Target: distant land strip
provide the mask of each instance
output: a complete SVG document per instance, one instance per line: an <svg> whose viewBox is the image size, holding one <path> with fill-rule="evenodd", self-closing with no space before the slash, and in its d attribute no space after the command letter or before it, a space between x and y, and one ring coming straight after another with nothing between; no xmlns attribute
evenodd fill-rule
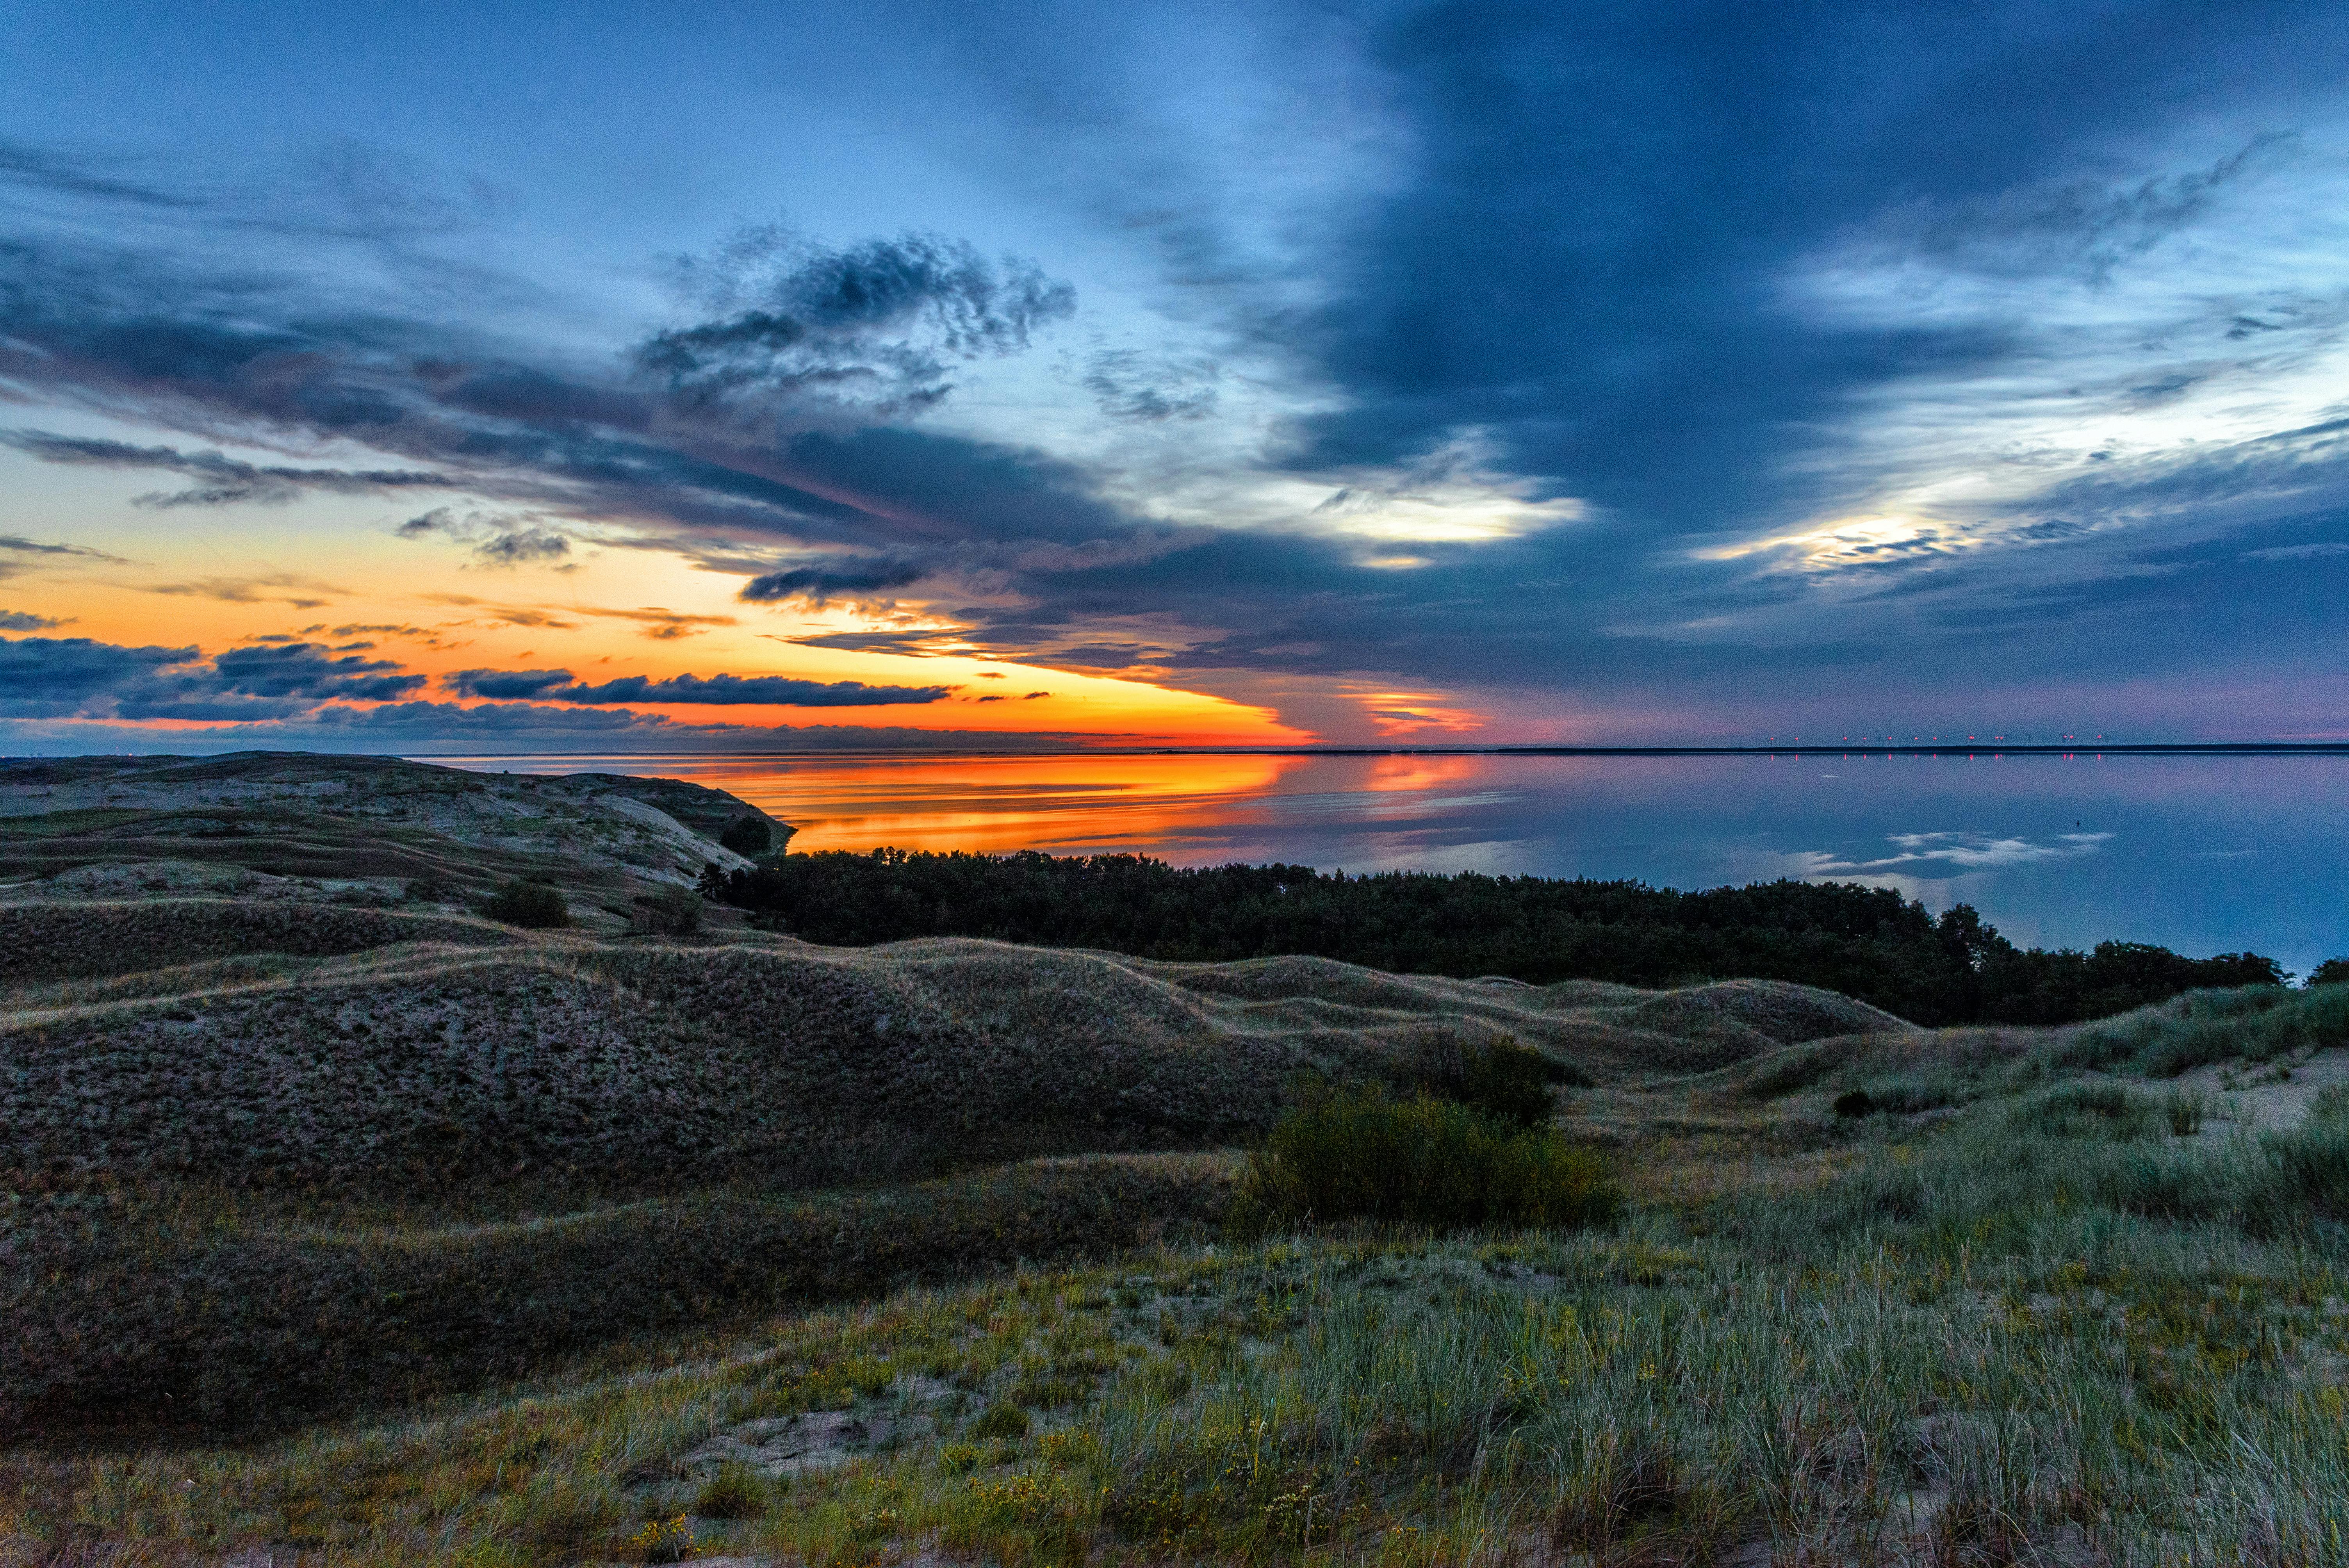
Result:
<svg viewBox="0 0 2349 1568"><path fill-rule="evenodd" d="M1884 754L1908 756L2047 756L2349 755L2349 740L2319 742L2053 743L1771 744L1739 746L1574 747L1570 746L1428 747L1161 747L1019 749L805 748L722 751L428 752L400 753L406 758L419 761L605 758L726 758L786 757L895 758L1182 756L1269 756L1341 757L1419 756L1671 757Z"/></svg>

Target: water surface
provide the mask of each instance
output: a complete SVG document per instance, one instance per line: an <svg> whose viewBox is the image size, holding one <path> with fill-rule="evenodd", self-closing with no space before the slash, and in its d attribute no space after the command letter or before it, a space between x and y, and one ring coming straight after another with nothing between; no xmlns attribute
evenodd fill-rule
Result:
<svg viewBox="0 0 2349 1568"><path fill-rule="evenodd" d="M801 829L793 851L875 847L1145 853L1185 864L1277 861L1356 872L1398 868L1626 879L1683 889L1790 876L1894 886L1937 910L1966 901L2021 944L2087 945L2109 938L2158 943L2193 954L2253 949L2300 971L2349 949L2349 756L1869 755L1599 757L1498 756L554 757L434 758L460 766L539 772L611 771L678 778L729 790Z"/></svg>

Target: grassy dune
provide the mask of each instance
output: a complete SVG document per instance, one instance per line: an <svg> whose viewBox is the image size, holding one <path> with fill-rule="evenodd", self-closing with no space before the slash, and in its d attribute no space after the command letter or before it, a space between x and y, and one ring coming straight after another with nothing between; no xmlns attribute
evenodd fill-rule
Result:
<svg viewBox="0 0 2349 1568"><path fill-rule="evenodd" d="M1592 985L1549 987L1391 976L1313 959L1192 966L952 940L833 951L772 938L692 946L518 932L452 915L168 899L0 906L26 932L0 1035L0 1164L20 1194L10 1214L0 1418L62 1431L259 1428L544 1371L585 1353L653 1354L657 1336L720 1325L764 1306L1123 1247L1146 1231L1214 1225L1229 1200L1233 1161L1172 1154L1257 1139L1305 1081L1414 1086L1438 1061L1497 1040L1530 1047L1583 1083L1677 1068L1831 1030L1898 1022L1794 985L1726 984L1668 996ZM89 980L99 954L170 967ZM1049 1159L1155 1150L1160 1159Z"/></svg>
<svg viewBox="0 0 2349 1568"><path fill-rule="evenodd" d="M2312 1118L2284 1131L2179 1137L2160 1115L2049 1113L2063 1095L2158 1100L2161 1082L2066 1075L2051 1035L2038 1088L1991 1088L1953 1116L1835 1118L1820 1082L1781 1097L1708 1084L1683 1095L1741 1097L1744 1137L1642 1119L1654 1080L1588 1089L1577 1111L1615 1119L1638 1201L1612 1226L1574 1233L1322 1230L1241 1245L1171 1237L1112 1262L908 1290L681 1344L667 1366L636 1371L584 1364L537 1386L235 1448L181 1442L92 1453L19 1447L5 1470L22 1541L109 1542L57 1562L180 1562L268 1542L281 1562L554 1563L670 1560L688 1548L842 1568L934 1553L969 1562L1286 1561L1330 1564L2080 1563L2333 1564L2349 1561L2349 1449L2343 1446L2349 1096L2318 1096ZM1756 1158L1785 1122L1808 1125L1815 1146L1799 1159Z"/></svg>
<svg viewBox="0 0 2349 1568"><path fill-rule="evenodd" d="M0 1026L13 1071L0 1085L0 1166L60 1181L171 1175L243 1184L409 1191L553 1172L602 1191L743 1177L794 1182L918 1174L945 1165L1089 1148L1198 1146L1268 1128L1290 1077L1393 1078L1437 1038L1520 1041L1585 1078L1695 1067L1830 1032L1899 1027L1896 1020L1827 995L1775 983L1726 984L1664 995L1578 983L1549 988L1382 975L1317 959L1189 966L952 939L841 950L783 942L686 948L520 934L480 923L335 909L314 922L224 901L0 909L0 919L72 932L55 962L73 974L87 953L149 951L173 962L256 939L313 953L386 942L360 954L279 965L240 984L187 992L120 984L75 1001L38 987ZM42 944L27 942L17 972L38 964Z"/></svg>
<svg viewBox="0 0 2349 1568"><path fill-rule="evenodd" d="M728 1553L773 1564L1289 1563L1319 1568L1532 1568L1536 1564L2349 1563L2349 986L2209 992L2072 1028L1923 1030L1823 991L1750 981L1661 990L1387 975L1315 958L1192 965L952 939L833 950L740 929L673 942L594 929L521 933L449 908L268 897L56 898L17 893L0 927L0 1568L452 1564L543 1568ZM1496 1047L1537 1052L1553 1083L1520 1072L1532 1131L1455 1104ZM1493 1185L1441 1229L1310 1220L1359 1186L1375 1212L1439 1215L1452 1165ZM1451 1222L1532 1212L1540 1228Z"/></svg>

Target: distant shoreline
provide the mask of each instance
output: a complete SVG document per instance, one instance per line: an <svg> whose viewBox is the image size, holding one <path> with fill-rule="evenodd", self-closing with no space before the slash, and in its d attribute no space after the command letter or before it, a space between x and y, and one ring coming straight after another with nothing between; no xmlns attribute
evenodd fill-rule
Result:
<svg viewBox="0 0 2349 1568"><path fill-rule="evenodd" d="M1548 746L1446 747L1139 747L1047 749L807 748L730 751L665 750L497 751L321 751L304 748L243 748L222 751L47 752L0 753L0 762L67 760L86 758L209 758L252 754L331 757L379 757L429 763L500 760L555 760L708 761L783 758L845 760L1099 758L1187 756L1340 758L1383 757L1563 757L1606 758L1748 757L2036 757L2349 756L2349 741L2326 742L2084 743L1830 744L1816 745L1593 747Z"/></svg>
<svg viewBox="0 0 2349 1568"><path fill-rule="evenodd" d="M999 758L1174 756L1350 757L1409 756L1649 757L1861 756L2189 756L2349 755L2349 741L2332 742L1960 744L1696 746L1619 747L1512 746L1505 747L1151 747L1040 750L990 749L819 748L746 751L403 752L395 754L413 760L445 761L456 758Z"/></svg>

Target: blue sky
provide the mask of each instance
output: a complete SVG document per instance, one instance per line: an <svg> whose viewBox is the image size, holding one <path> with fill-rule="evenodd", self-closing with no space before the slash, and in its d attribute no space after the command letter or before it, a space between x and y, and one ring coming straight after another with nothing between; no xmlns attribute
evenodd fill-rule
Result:
<svg viewBox="0 0 2349 1568"><path fill-rule="evenodd" d="M361 745L757 745L771 740L1702 741L1997 730L2160 739L2342 737L2344 587L2349 584L2349 29L2323 5L1812 6L155 6L8 4L0 109L0 742L58 747L164 737Z"/></svg>

